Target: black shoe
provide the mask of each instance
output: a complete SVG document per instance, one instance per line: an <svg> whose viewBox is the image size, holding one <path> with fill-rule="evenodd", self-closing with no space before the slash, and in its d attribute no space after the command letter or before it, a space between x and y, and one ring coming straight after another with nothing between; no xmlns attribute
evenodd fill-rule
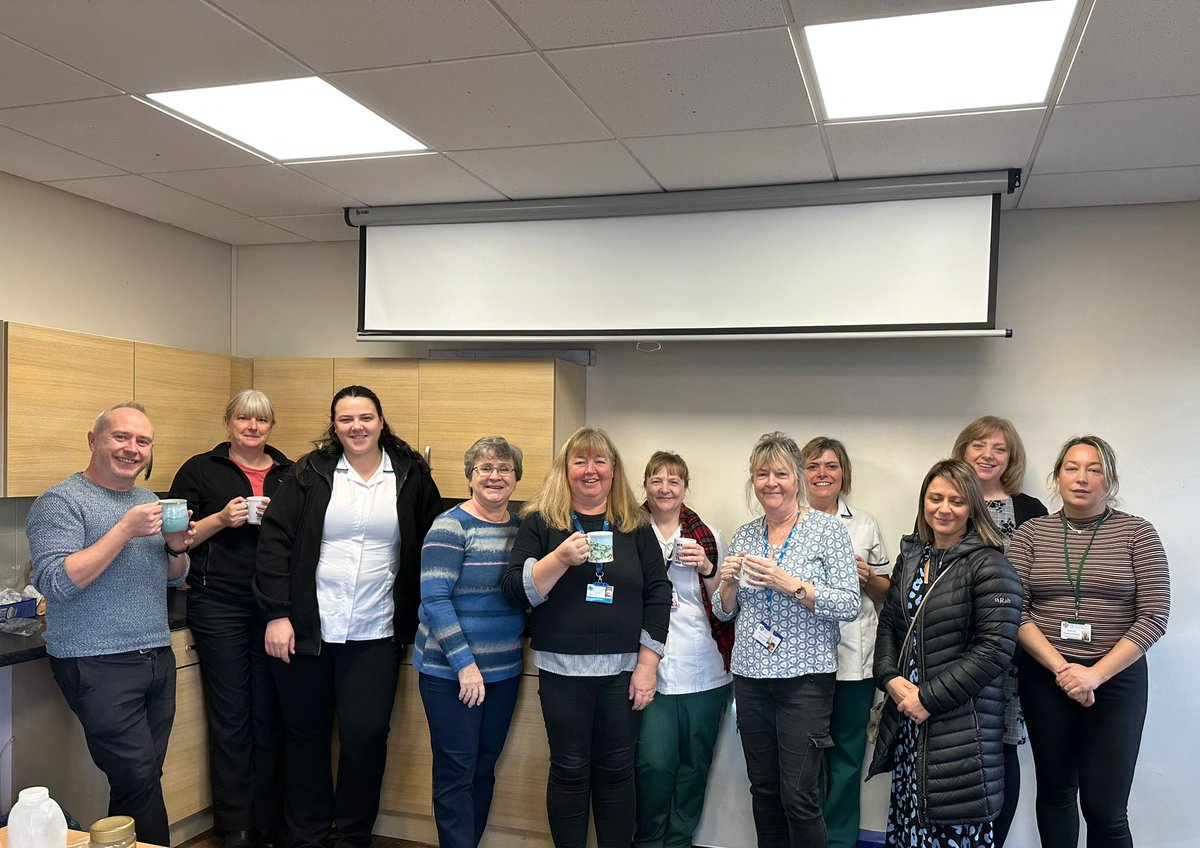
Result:
<svg viewBox="0 0 1200 848"><path fill-rule="evenodd" d="M258 848L285 848L285 844L283 839L273 831L254 830L252 833L254 844Z"/></svg>
<svg viewBox="0 0 1200 848"><path fill-rule="evenodd" d="M255 848L256 842L252 833L250 830L232 830L226 832L224 836L224 848Z"/></svg>

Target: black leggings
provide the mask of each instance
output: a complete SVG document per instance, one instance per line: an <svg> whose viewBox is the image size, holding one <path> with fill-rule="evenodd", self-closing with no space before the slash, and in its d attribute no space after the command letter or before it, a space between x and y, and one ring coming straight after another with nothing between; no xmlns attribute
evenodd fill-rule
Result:
<svg viewBox="0 0 1200 848"><path fill-rule="evenodd" d="M1147 706L1148 672L1144 657L1095 690L1095 705L1086 709L1066 696L1057 686L1054 675L1026 653L1020 658L1020 695L1033 754L1037 781L1036 813L1042 848L1075 848L1078 842L1080 807L1087 825L1087 847L1092 848L1132 848L1133 842L1128 823L1127 808ZM1067 658L1071 662L1092 666L1097 660Z"/></svg>

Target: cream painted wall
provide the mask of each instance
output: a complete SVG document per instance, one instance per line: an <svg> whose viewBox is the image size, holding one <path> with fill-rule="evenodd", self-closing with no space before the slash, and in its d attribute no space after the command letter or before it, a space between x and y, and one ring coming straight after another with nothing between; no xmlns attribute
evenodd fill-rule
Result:
<svg viewBox="0 0 1200 848"><path fill-rule="evenodd" d="M231 246L80 197L0 172L0 319L220 353L230 352L232 253Z"/></svg>
<svg viewBox="0 0 1200 848"><path fill-rule="evenodd" d="M635 476L651 450L663 447L679 450L693 466L693 505L728 533L750 516L744 498L745 461L754 439L765 430L783 428L801 440L822 432L845 440L855 464L854 503L876 515L894 554L899 535L911 528L920 478L931 463L946 454L960 426L981 413L1012 417L1024 437L1031 461L1025 489L1049 502L1044 481L1059 443L1072 434L1093 431L1110 440L1118 453L1124 506L1156 523L1171 557L1176 607L1169 634L1151 654L1151 705L1130 814L1139 845L1180 846L1193 843L1187 811L1198 782L1193 766L1200 749L1189 729L1200 710L1200 695L1191 683L1191 647L1199 642L1200 628L1186 604L1200 589L1190 550L1200 466L1192 449L1200 413L1200 282L1200 203L1003 213L997 310L1000 324L1014 329L1013 339L836 342L668 344L656 354L639 353L629 344L599 344L597 364L588 375L588 418L611 432ZM238 249L239 354L420 356L422 347L356 344L357 247L351 243ZM1034 788L1028 749L1023 747L1023 798L1010 845L1036 844L1032 812ZM869 783L864 826L881 827L886 786L882 777ZM270 327L251 335L248 314L270 314Z"/></svg>

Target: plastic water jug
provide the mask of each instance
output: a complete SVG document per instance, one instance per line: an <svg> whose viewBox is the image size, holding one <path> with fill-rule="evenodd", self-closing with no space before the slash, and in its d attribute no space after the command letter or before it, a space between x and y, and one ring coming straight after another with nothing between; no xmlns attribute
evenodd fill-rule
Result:
<svg viewBox="0 0 1200 848"><path fill-rule="evenodd" d="M29 787L21 791L9 814L8 839L9 848L65 848L67 835L66 821L60 806L50 797L47 787Z"/></svg>

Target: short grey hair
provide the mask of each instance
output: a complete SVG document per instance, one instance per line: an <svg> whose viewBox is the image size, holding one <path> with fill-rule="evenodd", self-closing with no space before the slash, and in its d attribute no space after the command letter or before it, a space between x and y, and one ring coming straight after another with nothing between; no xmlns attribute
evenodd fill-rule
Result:
<svg viewBox="0 0 1200 848"><path fill-rule="evenodd" d="M114 412L121 409L133 409L149 417L144 406L140 403L134 400L128 400L105 409L98 414L94 421L92 431L95 434L99 434L105 431L108 417Z"/></svg>
<svg viewBox="0 0 1200 848"><path fill-rule="evenodd" d="M523 473L523 453L519 447L509 442L502 436L488 436L479 439L465 452L464 457L465 476L469 482L474 469L481 459L491 459L510 462L513 466L516 480L521 480Z"/></svg>

